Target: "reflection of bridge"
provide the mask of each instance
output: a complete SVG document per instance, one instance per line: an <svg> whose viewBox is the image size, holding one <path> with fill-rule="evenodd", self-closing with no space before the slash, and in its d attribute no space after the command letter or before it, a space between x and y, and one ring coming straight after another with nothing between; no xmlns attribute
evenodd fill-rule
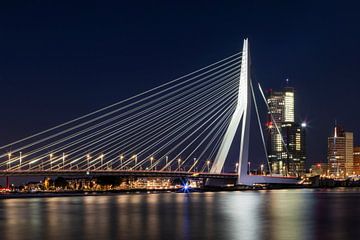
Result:
<svg viewBox="0 0 360 240"><path fill-rule="evenodd" d="M254 100L260 129L262 129L250 76L250 57L247 38L242 51L215 63L142 93L88 114L25 138L0 147L5 152L0 156L3 160L0 164L0 176L90 176L107 175L145 177L178 177L220 179L237 179L238 184L251 185L258 183L296 183L296 179L285 177L272 177L268 161L267 168L258 175L249 175L248 161L249 157L250 117L251 104ZM231 161L229 153L238 132L240 133L239 161ZM232 173L224 173L226 162L232 163L227 167ZM264 138L261 130L262 141L265 148Z"/></svg>

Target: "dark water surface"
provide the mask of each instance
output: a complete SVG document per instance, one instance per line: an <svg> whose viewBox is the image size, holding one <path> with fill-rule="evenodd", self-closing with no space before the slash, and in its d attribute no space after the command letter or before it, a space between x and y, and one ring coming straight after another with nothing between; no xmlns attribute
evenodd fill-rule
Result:
<svg viewBox="0 0 360 240"><path fill-rule="evenodd" d="M346 189L319 190L303 189L260 191L201 193L182 194L176 193L146 194L133 194L101 196L7 199L0 200L0 239L51 239L55 240L60 239L360 239L360 189Z"/></svg>

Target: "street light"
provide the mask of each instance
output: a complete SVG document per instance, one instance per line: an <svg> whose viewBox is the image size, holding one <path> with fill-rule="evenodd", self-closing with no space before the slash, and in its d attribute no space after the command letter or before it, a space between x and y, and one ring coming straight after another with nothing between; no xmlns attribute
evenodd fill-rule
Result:
<svg viewBox="0 0 360 240"><path fill-rule="evenodd" d="M150 157L150 161L151 165L150 164L150 169L152 169L152 166L154 158L152 157Z"/></svg>
<svg viewBox="0 0 360 240"><path fill-rule="evenodd" d="M87 160L87 168L89 172L89 168L90 164L89 166L90 162L90 158L91 158L90 154L87 154L86 158Z"/></svg>
<svg viewBox="0 0 360 240"><path fill-rule="evenodd" d="M22 159L22 152L19 152L19 169L21 169Z"/></svg>
<svg viewBox="0 0 360 240"><path fill-rule="evenodd" d="M210 160L206 160L208 161L206 162L207 164L207 168L209 173Z"/></svg>
<svg viewBox="0 0 360 240"><path fill-rule="evenodd" d="M261 164L260 168L261 166L261 174L264 175L263 170L264 172L264 164Z"/></svg>
<svg viewBox="0 0 360 240"><path fill-rule="evenodd" d="M8 154L8 159L7 168L9 171L10 166L10 162L12 154L11 152L9 153Z"/></svg>
<svg viewBox="0 0 360 240"><path fill-rule="evenodd" d="M134 157L135 165L137 165L137 155L135 153Z"/></svg>
<svg viewBox="0 0 360 240"><path fill-rule="evenodd" d="M235 166L235 172L238 172L238 169L239 163L236 163Z"/></svg>
<svg viewBox="0 0 360 240"><path fill-rule="evenodd" d="M65 168L65 157L66 157L64 152L62 156L63 166L63 171Z"/></svg>
<svg viewBox="0 0 360 240"><path fill-rule="evenodd" d="M53 157L53 153L51 153L49 154L50 164L50 172L52 169L53 160L52 162Z"/></svg>
<svg viewBox="0 0 360 240"><path fill-rule="evenodd" d="M180 171L180 168L181 160L182 159L178 158L178 171Z"/></svg>
<svg viewBox="0 0 360 240"><path fill-rule="evenodd" d="M248 174L251 175L251 162L248 162Z"/></svg>
<svg viewBox="0 0 360 240"><path fill-rule="evenodd" d="M100 168L104 167L103 166L104 154L101 154L100 156L101 164Z"/></svg>
<svg viewBox="0 0 360 240"><path fill-rule="evenodd" d="M122 155L120 155L120 167L122 170L124 156Z"/></svg>

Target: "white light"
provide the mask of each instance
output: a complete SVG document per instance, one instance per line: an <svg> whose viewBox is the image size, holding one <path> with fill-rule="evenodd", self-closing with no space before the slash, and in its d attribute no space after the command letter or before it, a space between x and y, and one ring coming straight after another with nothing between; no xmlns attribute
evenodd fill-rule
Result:
<svg viewBox="0 0 360 240"><path fill-rule="evenodd" d="M285 114L285 122L294 122L294 93L292 92L285 92L284 100Z"/></svg>
<svg viewBox="0 0 360 240"><path fill-rule="evenodd" d="M305 128L306 126L307 128L307 123L306 122L302 122L301 125L301 127Z"/></svg>

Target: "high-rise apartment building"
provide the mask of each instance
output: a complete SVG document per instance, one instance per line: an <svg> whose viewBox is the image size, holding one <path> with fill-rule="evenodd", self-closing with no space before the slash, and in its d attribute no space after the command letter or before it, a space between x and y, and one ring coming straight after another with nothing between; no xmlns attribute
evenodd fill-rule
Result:
<svg viewBox="0 0 360 240"><path fill-rule="evenodd" d="M294 88L286 87L281 91L269 91L267 101L269 108L269 117L267 125L268 129L268 157L270 162L272 173L286 175L301 175L305 173L305 162L306 158L305 139L305 125L301 125L295 122L295 93Z"/></svg>
<svg viewBox="0 0 360 240"><path fill-rule="evenodd" d="M328 137L328 152L327 156L328 160L330 174L336 176L344 176L347 174L353 174L353 161L354 157L353 142L353 132L345 132L340 126L335 126L333 136Z"/></svg>

